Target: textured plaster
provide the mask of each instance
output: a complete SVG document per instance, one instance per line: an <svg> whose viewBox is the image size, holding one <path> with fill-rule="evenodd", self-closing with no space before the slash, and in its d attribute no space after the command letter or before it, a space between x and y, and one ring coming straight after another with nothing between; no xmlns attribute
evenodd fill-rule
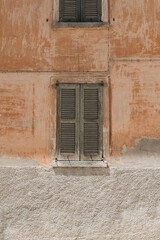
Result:
<svg viewBox="0 0 160 240"><path fill-rule="evenodd" d="M109 22L108 21L108 0L102 0L102 12L101 21L105 23ZM59 0L53 0L53 25L55 25L55 23L59 21ZM79 27L79 24L77 24L77 27ZM91 25L93 24L88 24L93 26L95 24ZM76 23L75 26L76 28Z"/></svg>
<svg viewBox="0 0 160 240"><path fill-rule="evenodd" d="M160 73L159 66L159 62L112 62L111 65L111 130L111 139L112 151L113 155L121 153L124 145L128 148L129 147L135 147L135 140L143 138L145 136L148 138L160 138L160 84L159 77Z"/></svg>
<svg viewBox="0 0 160 240"><path fill-rule="evenodd" d="M151 138L149 139L145 137L144 137L141 139L136 140L136 147L128 148L127 149L125 145L123 148L123 156L126 157L124 156L130 157L131 155L135 155L135 154L139 155L141 153L144 155L149 153L153 155L154 154L158 154L156 155L160 156L160 139L153 139Z"/></svg>
<svg viewBox="0 0 160 240"><path fill-rule="evenodd" d="M137 168L141 169L148 168L155 168L155 169L160 167L160 139L143 137L142 139L137 139L135 142L135 146L133 147L127 147L125 144L123 147L122 154L121 156L117 156L108 159L109 166L116 167L123 169L130 168Z"/></svg>
<svg viewBox="0 0 160 240"><path fill-rule="evenodd" d="M61 240L120 240L159 240L160 230L160 167L147 169L145 168L133 168L130 164L130 168L122 169L116 167L97 169L59 169L36 167L0 167L0 239L3 240Z"/></svg>
<svg viewBox="0 0 160 240"><path fill-rule="evenodd" d="M110 148L113 155L122 153L123 146L134 147L135 140L145 136L149 138L160 138L160 83L159 78L160 72L159 68L160 36L159 25L160 27L159 12L160 1L154 0L120 0L110 0L108 9L110 26L108 29L95 28L57 29L52 29L54 8L53 0L16 0L0 0L0 20L1 24L0 33L0 71L51 71L59 72L67 71L76 72L75 76L84 71L101 72L110 70L109 94L110 114L108 116L108 107L104 114L104 122L105 126L104 133L108 135L108 117L110 122ZM1 155L14 155L19 157L40 159L41 164L48 165L51 163L48 159L50 148L50 112L51 106L55 107L55 101L50 101L49 85L51 75L36 73L34 76L29 73L22 73L16 76L14 72L0 74L0 115L0 149ZM108 150L108 137L104 137L104 142L103 146L105 153L105 157ZM52 149L55 149L55 137L51 138L52 144ZM55 124L52 129L55 136ZM108 103L108 98L103 101ZM24 125L21 124L24 118ZM107 4L108 1L102 1ZM34 120L38 119L38 123Z"/></svg>
<svg viewBox="0 0 160 240"><path fill-rule="evenodd" d="M0 33L0 71L72 71L75 78L79 76L83 79L83 74L77 72L90 71L97 72L108 71L108 62L110 57L110 78L109 82L110 112L110 141L113 155L123 153L123 156L108 160L109 168L94 169L84 168L65 169L37 166L37 162L33 160L6 158L0 159L0 240L124 240L160 240L160 161L159 151L160 125L160 73L158 60L160 49L160 22L159 15L160 1L154 0L109 0L110 29L53 29L53 0L0 0L0 20L1 24ZM56 99L54 93L51 100L51 93L50 82L54 73L40 73L0 73L0 154L8 156L15 156L38 159L40 164L49 165L49 152L51 148L54 157L56 124L50 125L50 118L55 119ZM104 103L107 103L104 113L104 151L108 151L108 131L108 91L104 96ZM153 57L157 61L152 63ZM140 139L136 144L135 139ZM129 61L123 61L123 57ZM121 62L116 62L118 58ZM65 78L68 73L64 73ZM92 77L97 77L88 73Z"/></svg>
<svg viewBox="0 0 160 240"><path fill-rule="evenodd" d="M1 73L0 76L0 155L12 157L16 157L36 159L42 159L41 164L44 165L49 164L49 158L48 160L49 150L49 134L50 100L50 79L51 75L46 73L41 74L39 73L13 73Z"/></svg>
<svg viewBox="0 0 160 240"><path fill-rule="evenodd" d="M36 1L28 0L0 0L0 21L1 25L0 32L0 47L1 51L0 58L0 70L10 70L53 71L108 71L108 29L94 29L88 30L87 28L79 29L53 29L52 25L53 23L53 0L34 0Z"/></svg>
<svg viewBox="0 0 160 240"><path fill-rule="evenodd" d="M159 41L160 43L160 30L159 32L160 22L159 16L160 0L120 0L122 1L116 0L110 0L110 21L111 25L110 32L110 54L111 58L138 58L142 59L158 57L159 59L160 46Z"/></svg>
<svg viewBox="0 0 160 240"><path fill-rule="evenodd" d="M40 73L36 72L32 73L0 73L0 155L10 157L36 159L40 165L51 165L51 159L55 161L56 139L56 89L55 85L56 81L63 82L77 83L81 82L96 83L104 82L103 92L104 124L103 123L104 161L108 157L109 147L109 103L108 83L107 85L108 78L106 74L102 73Z"/></svg>

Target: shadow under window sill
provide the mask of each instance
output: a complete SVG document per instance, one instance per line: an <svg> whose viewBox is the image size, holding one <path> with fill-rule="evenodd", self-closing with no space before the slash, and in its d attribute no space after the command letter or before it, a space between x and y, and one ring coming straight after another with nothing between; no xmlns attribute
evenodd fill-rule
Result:
<svg viewBox="0 0 160 240"><path fill-rule="evenodd" d="M57 22L52 25L53 28L58 28L56 29L61 28L109 28L109 24L106 22Z"/></svg>
<svg viewBox="0 0 160 240"><path fill-rule="evenodd" d="M79 168L79 167L82 168L105 168L103 167L107 168L108 166L107 162L105 161L68 161L64 160L66 161L52 161L52 167L54 168L58 167L73 168L73 167L76 168L74 167Z"/></svg>

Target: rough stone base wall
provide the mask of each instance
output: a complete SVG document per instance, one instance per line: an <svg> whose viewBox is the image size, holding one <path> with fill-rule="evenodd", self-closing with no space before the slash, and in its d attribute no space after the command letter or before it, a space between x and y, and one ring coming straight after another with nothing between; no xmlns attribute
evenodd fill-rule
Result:
<svg viewBox="0 0 160 240"><path fill-rule="evenodd" d="M160 239L160 168L122 168L82 169L78 169L47 168L35 166L29 167L0 167L0 240L77 240L75 239L87 240L156 240Z"/></svg>

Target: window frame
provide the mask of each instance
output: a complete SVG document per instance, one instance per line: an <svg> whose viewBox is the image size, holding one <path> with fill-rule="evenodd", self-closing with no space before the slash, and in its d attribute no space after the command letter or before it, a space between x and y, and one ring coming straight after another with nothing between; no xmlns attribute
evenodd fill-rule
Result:
<svg viewBox="0 0 160 240"><path fill-rule="evenodd" d="M76 0L78 1L77 12L77 20L73 21L69 18L63 18L63 1L65 0L59 0L59 22L75 22L81 23L88 22L86 23L90 22L88 23L97 22L101 22L102 10L102 0L97 0L98 2L98 9L97 7L98 14L97 19L93 20L85 18L84 15L84 0Z"/></svg>
<svg viewBox="0 0 160 240"><path fill-rule="evenodd" d="M61 0L53 0L53 22L52 27L55 28L89 28L106 27L104 28L109 27L108 18L108 9L109 3L108 5L108 0L102 0L101 3L101 22L61 22L59 19L59 1Z"/></svg>
<svg viewBox="0 0 160 240"><path fill-rule="evenodd" d="M48 90L49 92L50 105L49 116L50 121L49 122L49 143L48 147L49 161L53 168L71 168L75 167L82 168L107 167L108 165L107 163L110 158L111 154L111 131L112 133L111 124L111 102L110 77L109 73L101 72L81 72L77 73L73 72L54 72L50 77L50 81ZM57 116L57 83L87 83L92 84L90 83L98 84L103 83L103 124L102 128L103 132L103 161L66 161L68 160L61 161L57 161L56 156L56 139L57 120L56 122Z"/></svg>
<svg viewBox="0 0 160 240"><path fill-rule="evenodd" d="M59 83L61 84L57 84L57 116L56 120L57 124L56 133L56 159L59 161L79 161L77 162L86 161L99 161L103 160L103 87L101 83ZM75 132L77 136L76 137L75 153L74 154L70 153L63 153L65 154L60 153L60 134L61 128L60 130L60 125L62 121L60 113L61 111L61 96L60 92L62 88L66 89L71 87L76 89L76 109L78 109L78 111L76 111L76 116L75 120L76 124L76 130ZM85 121L84 116L84 89L88 89L87 88L91 89L98 88L98 102L99 116L97 121L98 125L99 133L99 151L96 155L96 153L88 154L83 154L84 138L84 133L83 126Z"/></svg>

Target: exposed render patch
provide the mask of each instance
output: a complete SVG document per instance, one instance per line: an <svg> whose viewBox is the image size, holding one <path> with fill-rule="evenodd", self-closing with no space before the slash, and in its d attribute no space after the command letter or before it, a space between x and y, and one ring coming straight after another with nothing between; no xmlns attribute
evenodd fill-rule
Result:
<svg viewBox="0 0 160 240"><path fill-rule="evenodd" d="M159 154L160 156L160 139L157 139L144 137L141 139L139 139L135 141L136 143L136 147L132 148L127 148L124 144L122 151L124 155L131 154L143 153L148 154L148 153Z"/></svg>
<svg viewBox="0 0 160 240"><path fill-rule="evenodd" d="M120 160L121 163L124 163L125 166L132 166L129 164L134 164L134 166L141 167L139 166L154 167L160 167L160 139L150 138L144 137L141 139L136 140L136 147L127 148L125 144L123 147L123 149L122 151L123 155Z"/></svg>
<svg viewBox="0 0 160 240"><path fill-rule="evenodd" d="M27 167L38 166L38 164L36 160L32 159L33 160L28 159L16 158L12 158L0 157L0 167L16 167L18 166L23 167Z"/></svg>

